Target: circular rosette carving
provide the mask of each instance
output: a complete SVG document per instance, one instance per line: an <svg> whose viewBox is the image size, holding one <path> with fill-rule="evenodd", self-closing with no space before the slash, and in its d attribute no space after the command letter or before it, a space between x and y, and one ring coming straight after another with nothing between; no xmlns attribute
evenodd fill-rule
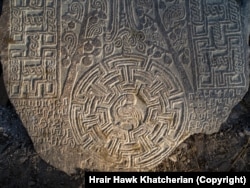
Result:
<svg viewBox="0 0 250 188"><path fill-rule="evenodd" d="M91 67L77 83L73 90L71 102L70 119L74 136L78 144L81 145L86 153L92 153L95 161L106 168L128 170L148 169L158 164L175 148L184 132L186 105L183 88L181 83L177 77L169 70L158 62L139 56L132 56L126 57L113 57Z"/></svg>

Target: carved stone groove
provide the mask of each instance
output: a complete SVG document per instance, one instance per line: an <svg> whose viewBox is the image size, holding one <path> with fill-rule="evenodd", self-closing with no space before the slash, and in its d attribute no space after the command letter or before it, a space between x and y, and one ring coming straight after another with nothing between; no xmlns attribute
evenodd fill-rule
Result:
<svg viewBox="0 0 250 188"><path fill-rule="evenodd" d="M247 53L247 38L246 1L226 0L215 1L201 0L96 0L10 0L10 24L9 33L12 40L8 47L8 60L3 62L6 71L5 78L8 94L31 138L38 153L47 161L68 173L72 173L77 168L85 168L111 171L149 170L156 166L190 135L197 133L211 134L218 131L221 123L225 121L234 105L239 102L246 92L249 83Z"/></svg>

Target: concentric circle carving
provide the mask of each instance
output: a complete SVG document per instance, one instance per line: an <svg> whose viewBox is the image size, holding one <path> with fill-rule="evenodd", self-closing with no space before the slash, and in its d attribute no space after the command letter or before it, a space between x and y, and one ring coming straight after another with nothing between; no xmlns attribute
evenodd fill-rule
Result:
<svg viewBox="0 0 250 188"><path fill-rule="evenodd" d="M114 167L120 169L142 169L159 163L178 142L183 130L182 126L185 121L185 101L184 101L182 85L174 75L160 63L136 56L134 57L114 57L107 60L94 66L88 70L76 85L73 91L71 106L70 118L74 135L78 143L83 147L86 152L92 153L99 163L109 167Z"/></svg>

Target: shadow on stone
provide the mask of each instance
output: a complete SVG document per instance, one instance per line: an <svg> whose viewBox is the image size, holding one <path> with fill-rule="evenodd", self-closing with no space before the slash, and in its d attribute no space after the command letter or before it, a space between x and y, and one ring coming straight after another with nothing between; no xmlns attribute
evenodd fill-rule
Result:
<svg viewBox="0 0 250 188"><path fill-rule="evenodd" d="M2 13L2 10L3 0L0 0L0 17Z"/></svg>
<svg viewBox="0 0 250 188"><path fill-rule="evenodd" d="M3 74L3 70L2 65L0 60L0 105L5 106L9 104L9 99L4 85Z"/></svg>

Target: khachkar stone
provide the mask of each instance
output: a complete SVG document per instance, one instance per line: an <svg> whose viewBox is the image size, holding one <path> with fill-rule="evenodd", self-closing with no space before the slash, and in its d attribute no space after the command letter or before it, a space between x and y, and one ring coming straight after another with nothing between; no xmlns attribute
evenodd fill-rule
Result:
<svg viewBox="0 0 250 188"><path fill-rule="evenodd" d="M9 32L11 40L8 47L8 60L4 61L5 73L5 81L10 99L28 132L36 150L44 160L68 173L73 173L75 168L114 171L145 171L154 167L171 154L174 149L189 136L196 133L213 133L218 131L222 122L226 120L232 108L242 99L248 88L247 36L246 1L226 0L207 0L102 0L10 0L10 23Z"/></svg>

